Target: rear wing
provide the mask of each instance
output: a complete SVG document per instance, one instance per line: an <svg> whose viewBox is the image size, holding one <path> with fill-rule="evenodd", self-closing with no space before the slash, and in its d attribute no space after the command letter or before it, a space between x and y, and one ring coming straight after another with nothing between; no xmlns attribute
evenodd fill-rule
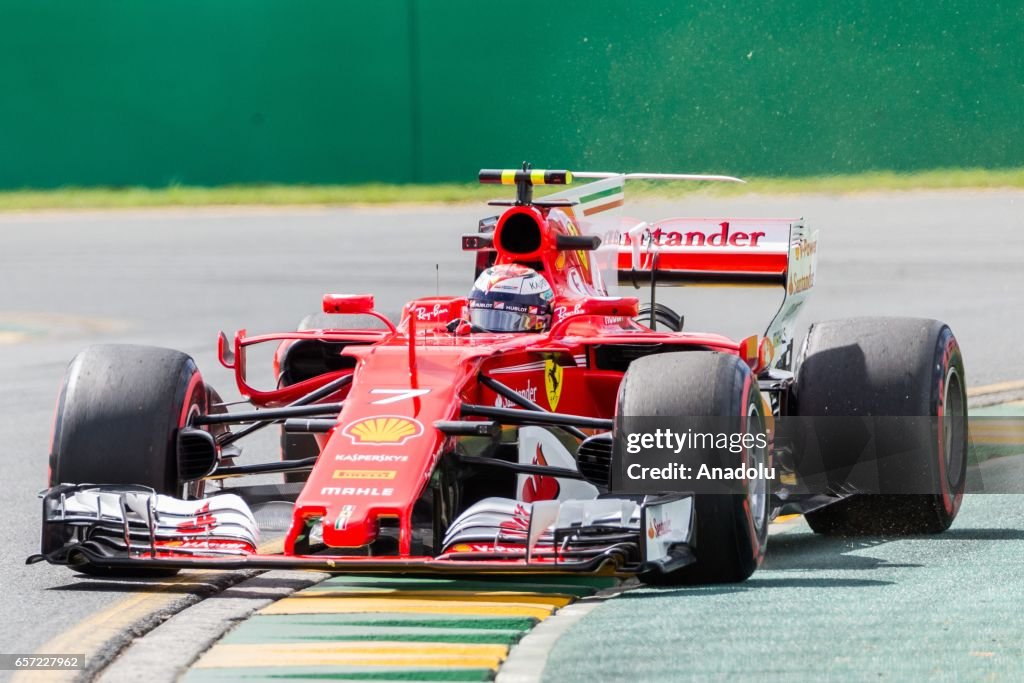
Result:
<svg viewBox="0 0 1024 683"><path fill-rule="evenodd" d="M684 174L575 172L564 176L566 185L573 179L592 181L548 196L539 201L572 217L584 234L600 236L601 247L587 255L598 277L598 286L616 283L628 286L774 286L783 288L783 300L763 335L771 343L769 367L785 369L791 364L795 319L814 283L817 251L817 233L810 233L799 218L667 218L652 223L624 217L631 213L627 205L627 180L654 181L681 181L744 182L731 176Z"/></svg>
<svg viewBox="0 0 1024 683"><path fill-rule="evenodd" d="M622 232L619 241L617 267L619 284L639 287L644 283L658 285L778 286L783 288L783 300L764 334L769 342L769 367L787 369L791 367L796 317L814 283L817 257L817 233L809 233L801 219L700 219L672 218L651 224L641 223Z"/></svg>
<svg viewBox="0 0 1024 683"><path fill-rule="evenodd" d="M813 257L816 252L816 235L809 238L801 219L712 219L670 218L650 224L643 222L625 228L620 232L617 257L618 282L623 285L655 282L666 285L773 285L802 290L808 288L813 280ZM800 275L811 280L795 281ZM789 282L792 273L795 282Z"/></svg>

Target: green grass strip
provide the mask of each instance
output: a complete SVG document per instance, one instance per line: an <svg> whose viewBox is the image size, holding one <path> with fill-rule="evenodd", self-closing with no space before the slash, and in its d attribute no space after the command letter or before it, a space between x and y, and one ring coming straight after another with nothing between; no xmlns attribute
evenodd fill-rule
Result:
<svg viewBox="0 0 1024 683"><path fill-rule="evenodd" d="M491 681L495 672L489 669L449 668L422 668L334 667L283 667L191 669L184 678L185 683L204 683L232 681L243 681L247 683L270 683L282 681L373 681L379 683L387 681L401 681L407 683L413 681L449 681L454 682L477 681Z"/></svg>
<svg viewBox="0 0 1024 683"><path fill-rule="evenodd" d="M326 629L343 626L358 626L362 628L385 627L418 627L444 629L491 629L499 631L520 631L532 628L536 623L536 619L525 617L494 617L470 615L451 616L439 614L391 613L355 613L351 614L305 614L283 615L256 615L247 620L244 624L263 623L268 627L282 631L295 627L314 627Z"/></svg>
<svg viewBox="0 0 1024 683"><path fill-rule="evenodd" d="M627 201L641 197L662 198L682 197L694 193L718 196L732 196L748 194L797 194L806 193L829 194L852 194L872 192L923 190L988 189L1024 188L1024 168L994 170L988 169L943 169L903 173L884 171L802 177L741 177L745 184L723 182L697 183L642 181L628 181L626 191Z"/></svg>
<svg viewBox="0 0 1024 683"><path fill-rule="evenodd" d="M373 623L367 624L325 627L321 625L311 626L292 625L287 628L280 628L277 624L262 622L245 622L226 636L219 642L231 644L360 641L394 641L407 642L512 645L524 635L522 630L458 628L440 628L434 625L402 626L387 626Z"/></svg>
<svg viewBox="0 0 1024 683"><path fill-rule="evenodd" d="M596 587L590 583L578 583L578 577L572 577L573 581L561 581L561 577L543 577L543 582L525 581L516 579L488 580L427 579L407 578L365 580L365 577L334 577L302 591L304 593L314 593L327 591L350 590L355 593L378 590L423 591L431 590L448 591L510 591L544 593L567 594L579 597L593 593ZM597 587L605 587L603 583Z"/></svg>
<svg viewBox="0 0 1024 683"><path fill-rule="evenodd" d="M363 184L359 185L233 185L214 187L171 186L162 188L127 187L70 187L48 190L28 189L0 191L0 211L43 209L117 208L246 205L278 206L285 205L356 205L365 204L481 202L492 198L513 196L499 188L467 182L424 185ZM696 193L720 195L811 193L851 193L894 190L1024 188L1024 168L1009 169L944 169L906 173L886 171L804 177L746 177L747 184L678 182L647 183L630 181L626 197L645 196L671 198ZM679 169L638 169L650 171L675 171Z"/></svg>
<svg viewBox="0 0 1024 683"><path fill-rule="evenodd" d="M364 184L357 185L235 185L212 187L174 186L162 188L128 187L72 187L43 190L26 189L0 192L0 211L43 209L62 209L229 206L234 205L275 206L310 205L346 205L408 203L457 203L488 200L502 194L501 189L472 184L405 185Z"/></svg>

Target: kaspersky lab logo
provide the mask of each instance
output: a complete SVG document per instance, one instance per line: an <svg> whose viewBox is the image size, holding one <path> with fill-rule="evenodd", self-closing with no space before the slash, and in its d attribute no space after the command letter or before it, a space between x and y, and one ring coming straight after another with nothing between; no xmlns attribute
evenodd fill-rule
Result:
<svg viewBox="0 0 1024 683"><path fill-rule="evenodd" d="M422 435L424 431L423 425L417 420L398 416L381 416L358 420L348 425L342 430L342 434L350 438L354 444L385 446L401 446L411 439Z"/></svg>

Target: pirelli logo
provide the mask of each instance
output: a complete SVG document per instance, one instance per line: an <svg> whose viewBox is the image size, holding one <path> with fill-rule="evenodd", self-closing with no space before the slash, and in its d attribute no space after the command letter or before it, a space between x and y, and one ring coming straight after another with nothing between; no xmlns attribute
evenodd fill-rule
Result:
<svg viewBox="0 0 1024 683"><path fill-rule="evenodd" d="M396 470L360 470L344 469L342 470L334 470L332 479L350 479L373 480L391 480L396 478Z"/></svg>

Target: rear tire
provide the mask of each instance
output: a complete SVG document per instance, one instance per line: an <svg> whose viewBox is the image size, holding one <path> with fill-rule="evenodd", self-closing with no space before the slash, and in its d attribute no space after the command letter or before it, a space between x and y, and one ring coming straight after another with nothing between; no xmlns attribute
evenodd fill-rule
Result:
<svg viewBox="0 0 1024 683"><path fill-rule="evenodd" d="M935 434L924 437L933 447L910 452L922 462L879 460L878 483L880 491L900 491L908 472L924 472L934 493L899 493L857 494L804 515L814 532L829 535L903 535L940 533L950 527L959 510L966 482L967 442L967 399L963 360L956 340L948 325L931 319L865 318L817 323L810 328L797 370L796 395L797 412L802 416L945 416ZM823 457L825 470L834 471L857 459L856 449L836 444Z"/></svg>
<svg viewBox="0 0 1024 683"><path fill-rule="evenodd" d="M89 347L75 357L68 368L58 402L51 450L49 484L131 484L151 487L159 494L181 497L185 490L177 477L176 434L194 414L205 414L209 407L209 396L196 365L190 357L177 351L153 347L126 345L98 345ZM175 574L178 570L150 569L111 570L85 564L73 566L84 573L103 576L166 576Z"/></svg>
<svg viewBox="0 0 1024 683"><path fill-rule="evenodd" d="M633 361L621 382L617 416L717 418L748 416L747 431L761 430L765 419L764 406L756 381L747 365L735 355L698 351L650 355ZM767 539L769 504L769 491L765 480L749 481L746 494L701 494L695 496L695 563L666 574L651 572L641 575L639 580L652 585L690 585L740 582L749 578L763 560ZM727 467L768 465L765 450L752 450L737 454L711 448L702 456L710 467ZM720 429L721 421L711 420L714 429ZM613 489L622 488L622 484L613 481ZM625 451L617 444L614 454ZM620 469L613 463L613 474Z"/></svg>

